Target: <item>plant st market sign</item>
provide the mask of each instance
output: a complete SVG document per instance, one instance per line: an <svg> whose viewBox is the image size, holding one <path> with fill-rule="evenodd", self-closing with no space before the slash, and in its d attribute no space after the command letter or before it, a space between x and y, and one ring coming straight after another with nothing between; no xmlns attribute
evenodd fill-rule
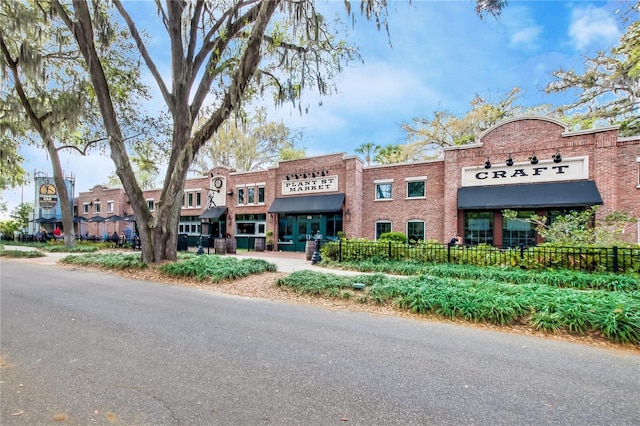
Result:
<svg viewBox="0 0 640 426"><path fill-rule="evenodd" d="M333 176L328 176L309 179L287 180L282 180L282 195L297 195L310 193L329 192L333 192L338 191L338 175Z"/></svg>

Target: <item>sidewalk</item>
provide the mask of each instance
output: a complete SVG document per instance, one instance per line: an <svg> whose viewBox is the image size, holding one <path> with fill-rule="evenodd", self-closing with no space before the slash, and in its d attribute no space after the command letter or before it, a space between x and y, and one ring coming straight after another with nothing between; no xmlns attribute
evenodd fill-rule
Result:
<svg viewBox="0 0 640 426"><path fill-rule="evenodd" d="M333 269L319 267L306 260L306 254L301 252L257 252L253 251L247 252L243 251L235 254L228 254L224 256L235 256L239 258L256 258L263 259L276 265L278 272L290 273L302 270L309 270L318 272L331 273L339 275L347 275L352 276L366 274L362 272ZM34 258L19 258L24 262L43 265L55 265L59 259L74 253L54 253L42 251L45 256ZM5 250L30 251L37 250L36 248L27 246L20 246L4 245ZM190 248L189 252L193 252L193 248ZM133 253L130 250L125 253ZM213 250L209 253L213 254Z"/></svg>
<svg viewBox="0 0 640 426"><path fill-rule="evenodd" d="M311 261L306 261L306 253L292 252L252 252L241 252L231 256L258 258L265 260L276 265L279 272L291 273L296 271L305 270L328 273L333 273L339 275L348 275L352 276L366 274L362 272L324 268L316 265L312 265Z"/></svg>

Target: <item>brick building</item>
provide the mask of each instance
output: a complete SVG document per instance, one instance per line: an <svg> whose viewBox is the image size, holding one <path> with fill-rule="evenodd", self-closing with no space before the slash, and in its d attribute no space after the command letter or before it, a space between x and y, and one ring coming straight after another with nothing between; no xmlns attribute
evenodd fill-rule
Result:
<svg viewBox="0 0 640 426"><path fill-rule="evenodd" d="M340 231L350 238L358 237L374 239L384 232L400 231L414 239L448 241L451 236L460 233L467 244L489 243L498 246L530 245L541 242L532 227L524 221L502 220L503 209L517 210L519 217L540 214L551 217L601 204L597 220L616 210L622 210L640 218L640 137L619 138L617 126L570 133L560 121L542 117L521 117L505 121L484 132L474 143L445 149L443 159L421 162L366 167L358 157L342 154L333 154L282 162L266 170L239 172L223 167L215 167L205 176L188 179L185 184L179 232L195 236L201 233L216 238L228 235L236 239L238 247L252 248L256 239L261 240L272 230L276 250L304 252L306 241L319 233L326 239L335 239ZM87 192L80 193L74 204L78 218L78 232L102 235L106 230L133 230L130 206L122 189L111 189L98 185ZM150 208L159 197L159 190L144 191ZM627 236L629 242L639 243L640 222Z"/></svg>

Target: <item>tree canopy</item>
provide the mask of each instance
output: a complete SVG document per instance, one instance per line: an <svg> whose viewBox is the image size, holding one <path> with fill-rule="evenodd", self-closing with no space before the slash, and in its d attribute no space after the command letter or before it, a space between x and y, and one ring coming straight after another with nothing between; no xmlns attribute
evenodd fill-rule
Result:
<svg viewBox="0 0 640 426"><path fill-rule="evenodd" d="M350 61L358 59L357 51L339 38L334 23L319 13L313 0L242 0L231 2L198 0L154 2L163 34L154 31L154 42L166 43L168 48L159 52L144 38L145 28L139 27L150 20L137 20L132 12L138 13L144 3L129 3L118 0L107 2L80 0L69 2L63 0L35 1L34 10L51 19L64 24L75 40L90 78L92 90L100 110L112 160L136 216L140 235L143 262L153 262L176 258L177 227L182 201L183 185L192 162L200 150L234 111L239 111L248 100L271 95L276 103L296 102L303 91L313 89L324 95L334 92L331 81ZM110 38L117 20L123 22L128 31L126 36L135 46L164 103L165 110L170 116L170 141L167 169L162 185L160 199L155 203L153 215L149 210L124 143L125 118L117 113L113 96L127 93L126 87L116 88L107 64L126 68L125 64L113 64L108 58ZM385 26L386 0L361 0L360 12L379 26ZM505 4L505 0L476 0L476 10L479 15L498 14ZM352 16L351 2L346 1L347 16ZM196 126L205 105L208 113ZM167 73L161 67L169 54Z"/></svg>
<svg viewBox="0 0 640 426"><path fill-rule="evenodd" d="M607 52L601 51L594 57L585 58L585 69L581 74L572 69L559 69L553 72L554 79L545 89L547 93L554 93L577 89L580 93L574 102L559 108L560 112L568 115L567 119L573 127L590 128L596 125L610 125L619 124L623 135L640 134L640 21L636 18L640 9L640 1L627 12L628 25L618 44Z"/></svg>
<svg viewBox="0 0 640 426"><path fill-rule="evenodd" d="M202 148L194 161L192 169L202 175L215 166L221 165L240 171L246 171L259 169L276 164L279 160L297 158L304 155L304 150L297 147L303 135L291 131L283 122L269 122L264 109L259 109L251 115L241 111L233 113Z"/></svg>
<svg viewBox="0 0 640 426"><path fill-rule="evenodd" d="M474 142L479 134L505 119L526 113L550 115L551 107L546 105L526 109L516 104L521 94L521 88L515 87L510 91L495 99L490 95L483 96L477 95L469 102L471 108L462 118L444 109L434 111L432 118L420 117L413 118L412 123L402 123L402 129L406 132L407 143L403 148L406 153L406 157L413 160L423 160L437 158L442 154L442 149L449 146L458 146Z"/></svg>

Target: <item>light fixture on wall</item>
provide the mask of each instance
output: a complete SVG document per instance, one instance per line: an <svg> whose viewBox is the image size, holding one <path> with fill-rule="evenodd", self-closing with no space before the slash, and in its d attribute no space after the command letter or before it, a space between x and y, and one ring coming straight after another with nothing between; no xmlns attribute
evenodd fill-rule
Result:
<svg viewBox="0 0 640 426"><path fill-rule="evenodd" d="M538 159L534 152L533 154L532 152L532 156L528 158L533 165L538 164Z"/></svg>
<svg viewBox="0 0 640 426"><path fill-rule="evenodd" d="M325 171L322 171L321 174L322 177L325 177L326 176Z"/></svg>
<svg viewBox="0 0 640 426"><path fill-rule="evenodd" d="M289 181L290 180L290 176L288 175L286 175L286 180Z"/></svg>
<svg viewBox="0 0 640 426"><path fill-rule="evenodd" d="M231 190L227 191L227 195L230 196L234 195L233 194L233 192L234 191Z"/></svg>
<svg viewBox="0 0 640 426"><path fill-rule="evenodd" d="M490 169L491 167L491 163L489 158L488 156L485 162L484 167L486 169Z"/></svg>
<svg viewBox="0 0 640 426"><path fill-rule="evenodd" d="M560 154L559 150L555 153L557 154L552 155L552 160L553 158L554 163L560 163L562 160L561 154Z"/></svg>
<svg viewBox="0 0 640 426"><path fill-rule="evenodd" d="M506 165L510 167L511 165L512 167L514 163L511 153L510 153L506 161Z"/></svg>

